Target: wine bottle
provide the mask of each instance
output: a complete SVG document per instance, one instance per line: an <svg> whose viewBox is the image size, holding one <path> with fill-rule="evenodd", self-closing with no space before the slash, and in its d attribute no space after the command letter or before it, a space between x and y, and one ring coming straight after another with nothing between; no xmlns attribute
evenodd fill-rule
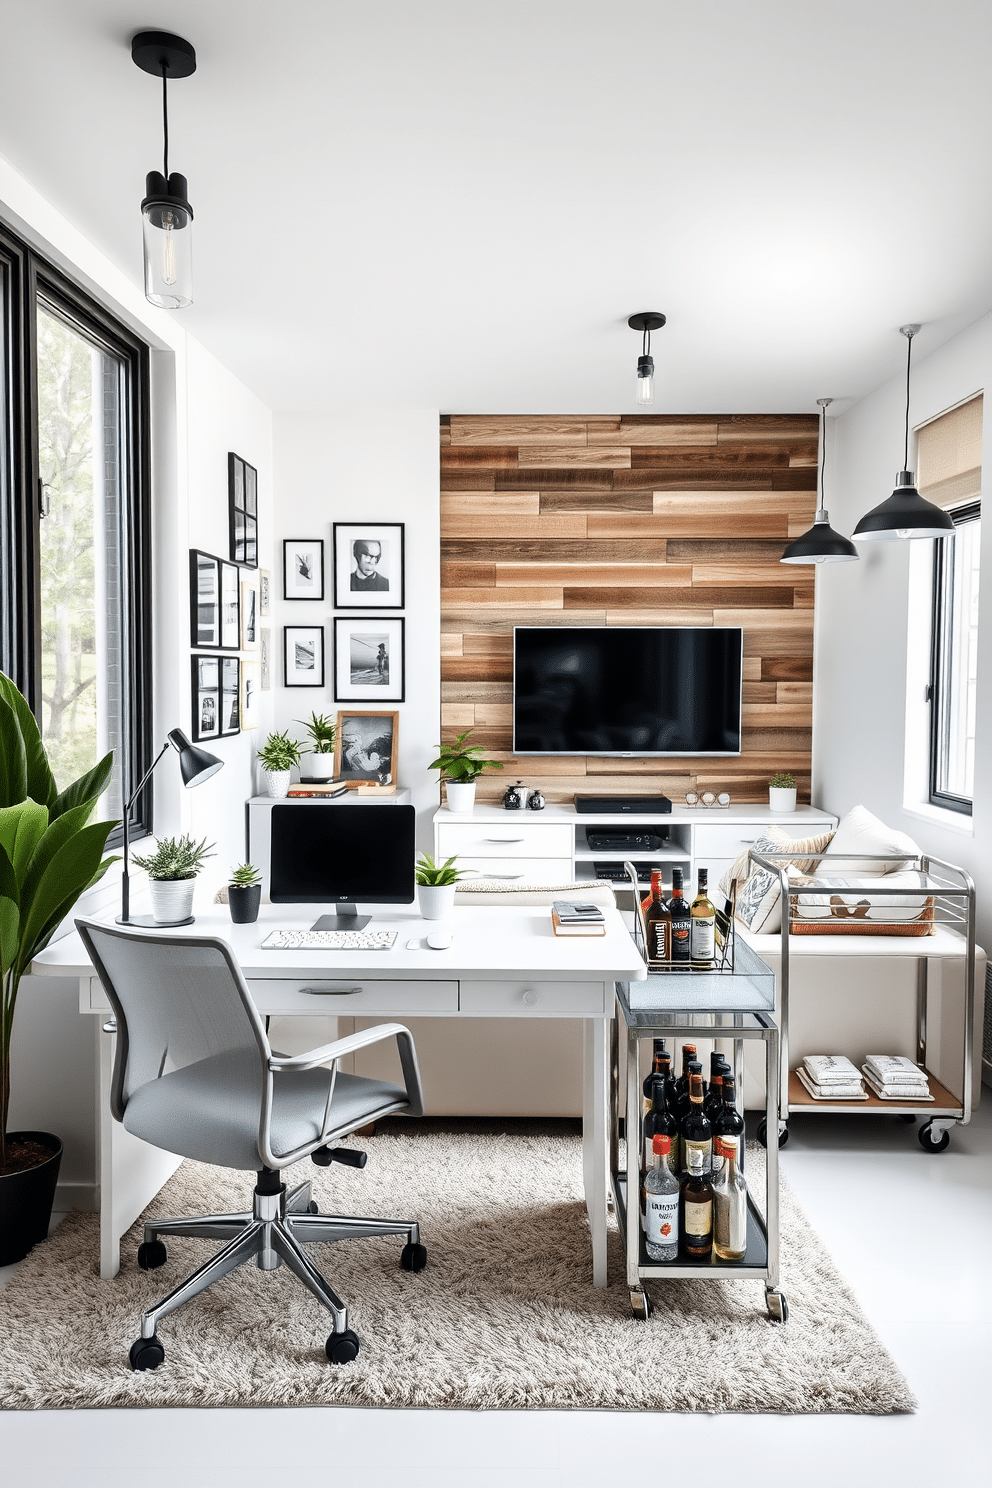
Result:
<svg viewBox="0 0 992 1488"><path fill-rule="evenodd" d="M643 1160L641 1170L641 1186L642 1210L644 1206L644 1186L647 1173L652 1169L654 1150L653 1142L656 1135L663 1135L669 1140L669 1153L672 1141L678 1136L678 1128L673 1115L667 1108L664 1081L656 1077L653 1087L653 1101L651 1110L644 1119L643 1128Z"/></svg>
<svg viewBox="0 0 992 1488"><path fill-rule="evenodd" d="M670 1140L667 1135L657 1134L653 1140L652 1165L645 1176L645 1248L650 1259L657 1261L673 1261L677 1259L679 1228L680 1184L670 1168Z"/></svg>
<svg viewBox="0 0 992 1488"><path fill-rule="evenodd" d="M689 1080L689 1065L697 1059L697 1045L690 1043L682 1044L682 1066L681 1073L676 1081L675 1100L673 1111L677 1119L681 1117L688 1102Z"/></svg>
<svg viewBox="0 0 992 1488"><path fill-rule="evenodd" d="M693 1153L698 1151L703 1171L708 1171L711 1163L712 1139L712 1128L703 1108L703 1093L702 1066L697 1060L690 1063L689 1078L689 1105L679 1125L680 1151L682 1171L688 1171Z"/></svg>
<svg viewBox="0 0 992 1488"><path fill-rule="evenodd" d="M691 911L683 896L683 874L681 869L673 868L672 896L669 901L671 960L687 967L690 963L690 929Z"/></svg>
<svg viewBox="0 0 992 1488"><path fill-rule="evenodd" d="M733 1075L729 1071L724 1073L722 1081L722 1109L712 1123L714 1141L718 1135L726 1143L734 1144L736 1162L740 1163L741 1150L744 1138L745 1122L736 1107L736 1083Z"/></svg>
<svg viewBox="0 0 992 1488"><path fill-rule="evenodd" d="M722 1093L722 1082L724 1073L729 1072L730 1068L725 1056L714 1050L711 1054L711 1067L709 1084L704 1100L704 1110L712 1123L722 1109L723 1100Z"/></svg>
<svg viewBox="0 0 992 1488"><path fill-rule="evenodd" d="M737 1166L737 1144L733 1137L716 1138L714 1145L715 1156L720 1160L711 1181L713 1217L713 1248L719 1260L739 1263L745 1260L747 1243L747 1188Z"/></svg>
<svg viewBox="0 0 992 1488"><path fill-rule="evenodd" d="M652 871L652 898L644 917L648 960L653 961L669 961L671 954L671 933L672 915L662 896L662 880L660 871Z"/></svg>
<svg viewBox="0 0 992 1488"><path fill-rule="evenodd" d="M715 938L716 916L715 908L708 896L708 869L700 868L698 872L698 885L697 894L690 907L690 951L692 966L702 969L713 967L715 960Z"/></svg>
<svg viewBox="0 0 992 1488"><path fill-rule="evenodd" d="M667 1054L665 1038L654 1037L653 1043L651 1068L645 1078L642 1086L644 1101L643 1112L645 1116L651 1108L653 1100L653 1082L656 1075L663 1073L662 1060L671 1060Z"/></svg>
<svg viewBox="0 0 992 1488"><path fill-rule="evenodd" d="M690 1163L688 1177L683 1181L680 1205L680 1234L682 1250L686 1258L693 1261L705 1262L711 1260L713 1225L713 1189L703 1169L702 1151L694 1147L690 1152Z"/></svg>

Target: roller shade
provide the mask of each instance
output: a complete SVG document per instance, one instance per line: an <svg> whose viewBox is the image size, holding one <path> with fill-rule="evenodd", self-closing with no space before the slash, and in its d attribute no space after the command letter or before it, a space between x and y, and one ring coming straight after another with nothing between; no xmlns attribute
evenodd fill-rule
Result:
<svg viewBox="0 0 992 1488"><path fill-rule="evenodd" d="M918 490L929 500L944 509L981 496L981 480L983 397L979 395L923 426L918 432Z"/></svg>

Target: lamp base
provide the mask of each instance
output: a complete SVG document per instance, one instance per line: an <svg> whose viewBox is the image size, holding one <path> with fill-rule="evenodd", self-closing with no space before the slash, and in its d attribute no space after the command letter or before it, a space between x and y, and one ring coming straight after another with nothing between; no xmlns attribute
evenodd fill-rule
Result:
<svg viewBox="0 0 992 1488"><path fill-rule="evenodd" d="M167 922L158 920L152 915L141 914L125 918L120 915L115 918L118 925L158 928L172 928L190 925L195 922L195 917L191 916L175 921Z"/></svg>

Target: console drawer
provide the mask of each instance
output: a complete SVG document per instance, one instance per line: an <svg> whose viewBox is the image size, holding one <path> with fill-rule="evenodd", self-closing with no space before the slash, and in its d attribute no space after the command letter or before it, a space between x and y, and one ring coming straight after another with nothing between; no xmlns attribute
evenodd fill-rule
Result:
<svg viewBox="0 0 992 1488"><path fill-rule="evenodd" d="M271 978L250 980L249 987L259 1008L263 1013L292 1012L310 1015L354 1016L365 1012L403 1014L453 1013L458 1011L458 981L381 980L363 979L359 976L333 978L321 975L293 979ZM313 994L306 992L308 988L316 989Z"/></svg>
<svg viewBox="0 0 992 1488"><path fill-rule="evenodd" d="M694 825L692 834L694 859L697 866L709 866L711 860L730 858L732 860L756 842L772 826L779 826L791 837L798 839L818 835L831 829L830 819L793 821L783 816L780 821L771 820L753 824L733 823Z"/></svg>
<svg viewBox="0 0 992 1488"><path fill-rule="evenodd" d="M438 856L443 859L453 855L467 855L490 858L502 856L517 857L572 858L572 829L568 824L535 822L524 818L503 823L439 823L436 828Z"/></svg>
<svg viewBox="0 0 992 1488"><path fill-rule="evenodd" d="M470 857L459 854L457 866L462 870L471 870L474 874L505 881L508 888L512 888L515 884L561 885L571 883L573 875L571 858L483 857ZM449 854L442 852L438 856L442 859Z"/></svg>
<svg viewBox="0 0 992 1488"><path fill-rule="evenodd" d="M461 980L460 1009L462 1014L485 1016L577 1017L602 1015L605 1007L604 984L585 982L553 982L533 980L495 981Z"/></svg>

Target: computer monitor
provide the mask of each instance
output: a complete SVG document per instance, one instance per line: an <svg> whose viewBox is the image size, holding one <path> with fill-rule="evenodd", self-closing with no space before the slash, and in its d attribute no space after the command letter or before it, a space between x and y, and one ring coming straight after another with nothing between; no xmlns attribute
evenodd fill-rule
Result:
<svg viewBox="0 0 992 1488"><path fill-rule="evenodd" d="M273 903L307 903L338 904L338 913L318 918L312 929L357 930L367 925L371 916L358 916L357 903L412 903L415 896L415 808L411 805L391 805L368 802L357 804L332 801L276 804L271 807L269 896Z"/></svg>

